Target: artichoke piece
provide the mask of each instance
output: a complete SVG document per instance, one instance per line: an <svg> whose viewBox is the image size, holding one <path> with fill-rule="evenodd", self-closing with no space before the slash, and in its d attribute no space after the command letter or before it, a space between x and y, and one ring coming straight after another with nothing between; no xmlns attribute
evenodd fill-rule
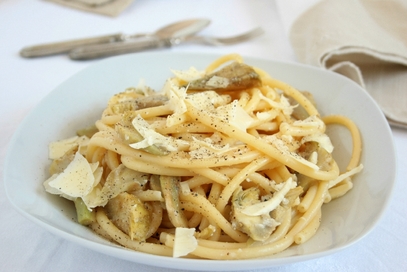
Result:
<svg viewBox="0 0 407 272"><path fill-rule="evenodd" d="M292 114L293 115L291 116L297 120L303 120L309 117L310 116L304 107L303 107L295 100L291 97L288 97L288 99L291 105L295 106ZM316 106L316 103L313 96L310 92L304 91L300 92L315 106Z"/></svg>
<svg viewBox="0 0 407 272"><path fill-rule="evenodd" d="M148 237L149 227L151 223L151 218L150 213L141 200L134 195L124 192L109 201L105 207L106 213L109 218L120 230L129 235L132 240L141 241L145 241Z"/></svg>
<svg viewBox="0 0 407 272"><path fill-rule="evenodd" d="M147 108L160 106L165 104L168 100L167 96L161 95L153 95L151 96L144 96L125 101L112 105L111 108L112 112L116 114L120 114L125 112L128 111L133 111Z"/></svg>
<svg viewBox="0 0 407 272"><path fill-rule="evenodd" d="M86 205L83 201L82 198L76 198L74 201L76 211L77 215L77 220L79 224L84 225L89 225L95 222L96 222L96 218L95 211L93 210L89 210Z"/></svg>
<svg viewBox="0 0 407 272"><path fill-rule="evenodd" d="M250 236L253 240L258 241L265 241L271 234L279 224L275 219L271 217L269 213L255 216L247 215L241 211L246 207L248 207L258 203L260 203L260 190L254 187L244 190L240 187L233 192L232 201L231 221L234 228L243 232Z"/></svg>
<svg viewBox="0 0 407 272"><path fill-rule="evenodd" d="M310 141L312 142L306 142L301 146L299 150L299 154L305 159L307 160L311 160L311 156L315 155L316 153L316 157L317 161L316 164L320 169L324 171L328 171L332 169L332 165L334 162L332 155L323 148L316 142Z"/></svg>
<svg viewBox="0 0 407 272"><path fill-rule="evenodd" d="M150 175L146 173L136 171L129 168L122 164L111 171L107 177L103 185L99 184L93 189L91 193L87 195L82 197L84 201L88 207L93 208L99 206L105 206L109 200L124 192L131 192L135 191L142 190L148 181Z"/></svg>
<svg viewBox="0 0 407 272"><path fill-rule="evenodd" d="M229 65L211 74L207 75L201 79L196 80L189 83L188 88L194 90L213 90L213 89L221 91L232 91L239 90L256 87L262 86L259 74L257 74L253 68L243 63L234 62Z"/></svg>
<svg viewBox="0 0 407 272"><path fill-rule="evenodd" d="M127 144L131 144L139 142L143 140L144 138L140 134L134 127L132 123L132 120L137 116L134 116L134 112L128 111L126 111L123 115L121 120L115 125L115 129L118 133L119 134L122 141ZM152 154L160 156L167 155L168 151L160 148L154 145L152 145L142 149L145 151Z"/></svg>
<svg viewBox="0 0 407 272"><path fill-rule="evenodd" d="M142 190L145 185L148 181L150 175L145 173L139 172L131 169L122 164L121 164L113 170L108 175L101 191L101 199L106 201L110 198L114 197L123 192L128 191Z"/></svg>
<svg viewBox="0 0 407 272"><path fill-rule="evenodd" d="M170 221L174 227L179 227L188 228L188 222L186 216L181 208L181 204L179 198L179 185L180 179L179 177L165 176L160 176L160 183L163 196L165 200L165 204L168 215Z"/></svg>

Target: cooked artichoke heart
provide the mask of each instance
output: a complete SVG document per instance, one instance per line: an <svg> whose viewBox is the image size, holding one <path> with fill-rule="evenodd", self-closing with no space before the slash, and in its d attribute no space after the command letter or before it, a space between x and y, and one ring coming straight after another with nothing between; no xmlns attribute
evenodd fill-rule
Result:
<svg viewBox="0 0 407 272"><path fill-rule="evenodd" d="M270 213L263 214L255 216L248 215L243 213L242 211L244 208L261 202L260 199L260 190L254 187L244 190L240 187L233 192L232 201L232 205L231 218L232 224L236 229L241 231L245 233L250 236L253 240L258 241L265 241L271 234L280 223L270 216Z"/></svg>
<svg viewBox="0 0 407 272"><path fill-rule="evenodd" d="M124 192L109 201L107 205L105 206L106 212L111 221L121 230L125 233L129 235L132 240L140 241L144 241L148 238L147 236L149 229L151 221L150 213L145 206L141 200L134 195Z"/></svg>
<svg viewBox="0 0 407 272"><path fill-rule="evenodd" d="M208 90L215 89L225 91L231 91L245 89L255 87L261 87L261 82L260 77L252 67L245 64L237 62L234 62L217 71L207 75L200 79L189 82L188 88L195 90Z"/></svg>

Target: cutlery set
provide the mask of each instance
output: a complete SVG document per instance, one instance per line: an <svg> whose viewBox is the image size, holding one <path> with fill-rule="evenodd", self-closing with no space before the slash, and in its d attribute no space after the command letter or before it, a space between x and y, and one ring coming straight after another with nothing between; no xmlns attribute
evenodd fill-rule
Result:
<svg viewBox="0 0 407 272"><path fill-rule="evenodd" d="M144 33L129 35L120 33L102 36L38 45L23 48L20 52L21 57L29 58L67 53L72 60L85 60L136 52L152 49L165 47L169 47L185 43L195 43L218 46L227 45L243 42L263 34L264 31L259 27L235 36L225 37L218 37L198 36L194 35L210 24L210 20L204 19L191 19L173 23L163 27L152 33Z"/></svg>

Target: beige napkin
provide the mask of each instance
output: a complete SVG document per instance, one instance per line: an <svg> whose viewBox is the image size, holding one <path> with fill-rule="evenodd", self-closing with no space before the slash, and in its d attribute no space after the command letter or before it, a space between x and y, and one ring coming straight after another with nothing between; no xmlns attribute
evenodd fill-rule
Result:
<svg viewBox="0 0 407 272"><path fill-rule="evenodd" d="M322 0L318 1L312 0L311 5L301 12L296 11L298 16L294 19L288 29L290 41L299 61L313 65L321 66L349 77L367 90L379 105L391 124L407 127L407 1L399 0ZM290 7L286 8L282 12L290 12Z"/></svg>
<svg viewBox="0 0 407 272"><path fill-rule="evenodd" d="M66 6L82 10L84 11L96 13L113 17L117 16L131 4L135 0L45 0Z"/></svg>

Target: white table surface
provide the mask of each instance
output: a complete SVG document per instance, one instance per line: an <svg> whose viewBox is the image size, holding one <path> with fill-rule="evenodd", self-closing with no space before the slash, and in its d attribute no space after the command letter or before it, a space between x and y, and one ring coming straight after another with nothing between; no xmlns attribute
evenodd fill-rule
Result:
<svg viewBox="0 0 407 272"><path fill-rule="evenodd" d="M87 13L39 0L0 0L0 7L0 175L3 182L3 164L10 139L21 121L39 102L45 96L59 84L74 74L97 61L71 61L64 55L33 59L22 59L17 53L24 46L46 42L120 32L129 33L152 31L165 24L182 18L205 17L212 20L211 25L201 33L211 35L229 35L261 25L266 31L265 35L249 42L227 47L214 47L195 45L185 45L164 50L180 51L226 53L236 52L244 55L286 61L295 61L295 56L285 35L275 2L271 0L246 1L242 0L206 1L156 0L135 0L131 6L116 18ZM50 233L30 221L18 213L7 200L4 187L0 185L0 271L174 271L168 269L164 269L141 265L107 256L76 245ZM260 271L407 271L407 130L392 128L398 164L398 172L392 199L378 226L368 235L359 242L333 255L305 262L267 269Z"/></svg>

